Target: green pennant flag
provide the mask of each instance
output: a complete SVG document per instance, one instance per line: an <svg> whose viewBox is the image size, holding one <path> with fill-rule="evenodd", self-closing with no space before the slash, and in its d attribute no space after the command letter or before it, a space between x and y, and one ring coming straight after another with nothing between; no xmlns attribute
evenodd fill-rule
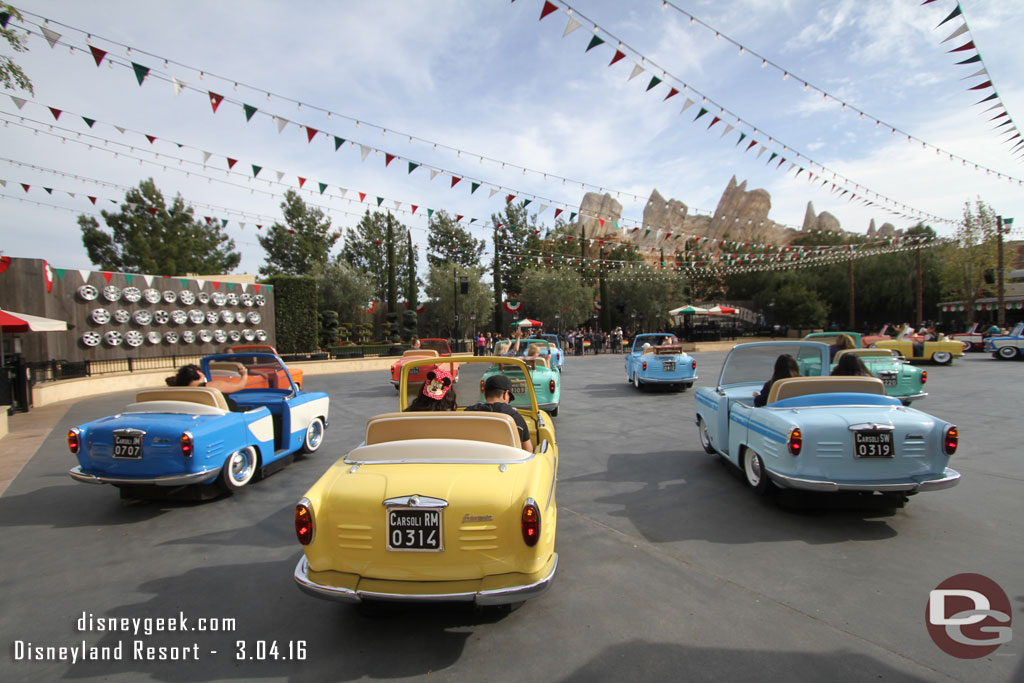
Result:
<svg viewBox="0 0 1024 683"><path fill-rule="evenodd" d="M428 208L427 211L428 218L431 217L434 211L434 209L430 208Z"/></svg>
<svg viewBox="0 0 1024 683"><path fill-rule="evenodd" d="M54 273L57 275L58 279L62 280L67 269L53 268ZM129 279L129 283L130 285L130 281Z"/></svg>
<svg viewBox="0 0 1024 683"><path fill-rule="evenodd" d="M648 86L647 85L646 91L650 90L656 86L661 82L661 79L653 75L651 79Z"/></svg>
<svg viewBox="0 0 1024 683"><path fill-rule="evenodd" d="M180 278L179 281L182 287L182 288L186 288L188 283L188 279L184 278Z"/></svg>
<svg viewBox="0 0 1024 683"><path fill-rule="evenodd" d="M575 212L571 212L570 219L570 223L574 222L575 218L577 215L577 213Z"/></svg>
<svg viewBox="0 0 1024 683"><path fill-rule="evenodd" d="M226 228L228 223L228 220L226 219L221 219L222 228Z"/></svg>
<svg viewBox="0 0 1024 683"><path fill-rule="evenodd" d="M142 85L144 80L150 71L149 67L148 67L132 62L132 67L134 71L136 77L140 86Z"/></svg>
<svg viewBox="0 0 1024 683"><path fill-rule="evenodd" d="M382 203L385 200L383 199L385 198L377 196L379 197L376 197L378 207L380 207Z"/></svg>
<svg viewBox="0 0 1024 683"><path fill-rule="evenodd" d="M52 195L53 190L52 189L52 188L43 187L44 191L45 191L49 194Z"/></svg>
<svg viewBox="0 0 1024 683"><path fill-rule="evenodd" d="M95 120L83 116L82 118L88 126L90 128L92 128L95 122Z"/></svg>
<svg viewBox="0 0 1024 683"><path fill-rule="evenodd" d="M257 108L247 104L243 104L243 108L247 122L250 121L254 114L258 111Z"/></svg>
<svg viewBox="0 0 1024 683"><path fill-rule="evenodd" d="M408 162L408 173L411 174L414 170L420 166L420 164L418 163L412 162Z"/></svg>
<svg viewBox="0 0 1024 683"><path fill-rule="evenodd" d="M262 169L262 166L252 165L253 175L254 179Z"/></svg>
<svg viewBox="0 0 1024 683"><path fill-rule="evenodd" d="M337 151L340 147L345 141L345 139L337 136L334 136L335 151Z"/></svg>
<svg viewBox="0 0 1024 683"><path fill-rule="evenodd" d="M704 115L708 113L708 111L706 108L702 107L698 113L694 120L695 121L699 119Z"/></svg>
<svg viewBox="0 0 1024 683"><path fill-rule="evenodd" d="M766 164L771 162L772 160L778 156L778 154L774 152L772 152L768 161Z"/></svg>
<svg viewBox="0 0 1024 683"><path fill-rule="evenodd" d="M531 199L525 199L523 202L523 208L524 208L529 205L532 201Z"/></svg>
<svg viewBox="0 0 1024 683"><path fill-rule="evenodd" d="M605 42L605 41L595 34L590 41L585 51L585 52L589 52L592 48L596 47Z"/></svg>
<svg viewBox="0 0 1024 683"><path fill-rule="evenodd" d="M231 291L234 287L235 283L228 282L227 285L228 290Z"/></svg>
<svg viewBox="0 0 1024 683"><path fill-rule="evenodd" d="M471 185L471 194L475 193L475 192L481 185L481 183L477 182L473 182Z"/></svg>
<svg viewBox="0 0 1024 683"><path fill-rule="evenodd" d="M746 133L741 133L739 139L738 139L736 144L737 146L745 139L746 135Z"/></svg>
<svg viewBox="0 0 1024 683"><path fill-rule="evenodd" d="M320 182L318 183L321 196L327 188L328 186L327 184Z"/></svg>
<svg viewBox="0 0 1024 683"><path fill-rule="evenodd" d="M471 218L469 222L470 222L470 224L474 223L474 222L479 219L475 218Z"/></svg>

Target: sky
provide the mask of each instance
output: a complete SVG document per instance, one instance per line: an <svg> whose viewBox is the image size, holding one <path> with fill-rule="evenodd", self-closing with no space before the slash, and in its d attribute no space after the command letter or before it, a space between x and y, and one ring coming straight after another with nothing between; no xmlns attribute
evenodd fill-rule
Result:
<svg viewBox="0 0 1024 683"><path fill-rule="evenodd" d="M33 81L35 93L5 91L0 102L0 252L8 256L46 259L56 268L91 269L76 217L116 209L126 189L151 176L168 199L179 192L199 217L219 219L243 256L237 273L255 273L265 261L256 226L280 221L282 195L290 187L324 210L342 235L369 209L392 210L424 248L428 208L460 216L475 237L490 238L489 217L503 209L508 195L529 199L542 224L554 226L555 210L576 211L586 191L609 191L623 206L622 225L638 225L652 190L687 204L691 213L712 214L730 178L771 193L771 220L799 228L809 203L836 216L846 231L865 233L871 221L906 229L923 219L941 235L951 235L966 203L981 199L1003 216L1024 216L1024 166L988 120L1004 110L1024 123L1024 64L1014 28L1024 25L1024 3L963 1L962 16L935 28L958 4L953 0L872 0L675 0L574 0L539 20L545 0L463 0L289 3L262 0L158 3L113 0L85 3L40 0L13 3L25 13L29 52L12 55ZM883 197L870 207L832 190L833 173L852 194ZM948 53L972 37L984 64L954 65L975 51ZM987 113L973 103L995 92L1002 107ZM39 33L45 28L61 35L53 48ZM140 87L131 62L150 68ZM941 45L966 20L970 32ZM88 45L107 52L98 68ZM996 89L967 90L989 79ZM209 92L224 96L214 112ZM626 56L609 66L618 47ZM582 26L563 37L573 19ZM257 109L247 122L243 104ZM594 35L605 42L587 51ZM10 93L27 101L19 110ZM172 78L185 85L177 95Z"/></svg>

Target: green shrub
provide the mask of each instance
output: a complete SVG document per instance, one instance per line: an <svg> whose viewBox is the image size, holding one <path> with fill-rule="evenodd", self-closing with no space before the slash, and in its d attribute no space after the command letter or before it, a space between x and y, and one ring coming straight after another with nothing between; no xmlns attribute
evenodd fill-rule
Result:
<svg viewBox="0 0 1024 683"><path fill-rule="evenodd" d="M314 278L278 275L267 278L262 283L273 287L275 307L275 325L278 353L304 353L318 350L317 282Z"/></svg>

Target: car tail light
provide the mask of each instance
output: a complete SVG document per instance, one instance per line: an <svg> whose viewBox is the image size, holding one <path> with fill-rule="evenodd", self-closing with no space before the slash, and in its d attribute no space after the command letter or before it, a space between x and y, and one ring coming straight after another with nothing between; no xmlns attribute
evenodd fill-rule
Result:
<svg viewBox="0 0 1024 683"><path fill-rule="evenodd" d="M943 440L943 450L945 454L951 456L956 452L958 446L959 434L957 427L951 425L945 429Z"/></svg>
<svg viewBox="0 0 1024 683"><path fill-rule="evenodd" d="M696 369L697 363L695 359L693 359L691 363L691 367L694 371Z"/></svg>
<svg viewBox="0 0 1024 683"><path fill-rule="evenodd" d="M481 378L480 385L480 391L483 392L485 391L485 381L482 379Z"/></svg>
<svg viewBox="0 0 1024 683"><path fill-rule="evenodd" d="M921 383L924 384L927 382L927 371L922 371L921 378Z"/></svg>
<svg viewBox="0 0 1024 683"><path fill-rule="evenodd" d="M788 447L791 454L795 456L800 455L802 448L802 433L799 428L795 428L790 431L788 441Z"/></svg>
<svg viewBox="0 0 1024 683"><path fill-rule="evenodd" d="M555 389L555 383L553 379L549 381L549 389L550 393L554 393Z"/></svg>
<svg viewBox="0 0 1024 683"><path fill-rule="evenodd" d="M314 534L314 521L311 507L311 503L308 498L304 498L296 505L294 517L295 532L299 542L303 545L308 545L312 542Z"/></svg>
<svg viewBox="0 0 1024 683"><path fill-rule="evenodd" d="M644 361L642 363L642 370L646 371L647 369L647 363L648 362Z"/></svg>
<svg viewBox="0 0 1024 683"><path fill-rule="evenodd" d="M79 431L76 429L70 429L67 435L67 442L69 450L73 454L77 454L80 449L80 445Z"/></svg>
<svg viewBox="0 0 1024 683"><path fill-rule="evenodd" d="M186 431L182 433L180 440L182 454L186 457L191 457L194 453L194 443L192 434Z"/></svg>
<svg viewBox="0 0 1024 683"><path fill-rule="evenodd" d="M528 547L532 547L536 545L540 536L541 526L541 522L539 509L533 499L528 499L522 510L521 521L521 529L524 542Z"/></svg>

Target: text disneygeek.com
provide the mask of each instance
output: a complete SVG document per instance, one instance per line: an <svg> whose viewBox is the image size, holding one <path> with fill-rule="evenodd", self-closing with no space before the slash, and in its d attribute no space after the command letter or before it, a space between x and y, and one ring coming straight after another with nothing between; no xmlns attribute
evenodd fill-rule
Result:
<svg viewBox="0 0 1024 683"><path fill-rule="evenodd" d="M78 663L83 662L156 661L197 661L208 656L228 656L237 661L306 660L306 640L235 640L227 647L212 650L208 645L200 646L199 642L189 642L172 645L156 645L138 637L169 633L228 633L236 630L236 620L232 618L202 617L187 617L183 612L167 617L99 617L84 611L74 624L78 633L124 634L132 637L101 645L91 645L84 640L59 644L13 640L13 661L18 662L29 661Z"/></svg>

